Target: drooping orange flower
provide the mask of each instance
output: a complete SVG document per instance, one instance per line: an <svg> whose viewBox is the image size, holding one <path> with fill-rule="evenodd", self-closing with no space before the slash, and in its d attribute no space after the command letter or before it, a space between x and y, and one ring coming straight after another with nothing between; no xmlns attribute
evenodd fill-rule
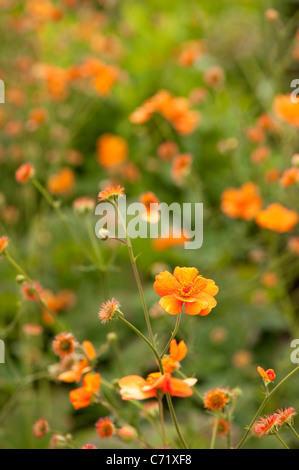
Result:
<svg viewBox="0 0 299 470"><path fill-rule="evenodd" d="M118 186L110 185L110 186L99 192L98 197L99 202L100 202L111 197L118 196L123 196L124 194L124 188L119 185Z"/></svg>
<svg viewBox="0 0 299 470"><path fill-rule="evenodd" d="M8 245L9 243L9 238L6 236L1 236L0 239L0 254L2 254Z"/></svg>
<svg viewBox="0 0 299 470"><path fill-rule="evenodd" d="M256 422L253 427L253 431L256 436L260 438L264 437L276 431L277 424L277 414L275 413L272 415L267 415L264 417L259 417L259 418Z"/></svg>
<svg viewBox="0 0 299 470"><path fill-rule="evenodd" d="M258 366L257 369L258 372L261 376L265 382L266 383L268 383L274 381L276 377L275 373L273 369L269 369L266 371L260 366Z"/></svg>
<svg viewBox="0 0 299 470"><path fill-rule="evenodd" d="M153 204L159 204L159 200L153 192L147 192L140 195L140 199L141 203L145 206L145 211L141 216L142 219L150 223L157 223L160 219L160 214L158 208L155 206L150 206Z"/></svg>
<svg viewBox="0 0 299 470"><path fill-rule="evenodd" d="M297 183L299 183L299 168L297 167L293 167L284 171L284 172L281 177L280 182L281 185L285 187L291 186Z"/></svg>
<svg viewBox="0 0 299 470"><path fill-rule="evenodd" d="M52 346L54 351L58 356L62 357L71 355L74 351L78 344L74 337L71 333L67 333L63 332L57 335L56 335L53 341Z"/></svg>
<svg viewBox="0 0 299 470"><path fill-rule="evenodd" d="M47 183L47 187L50 193L55 194L53 195L59 194L63 195L71 192L74 188L75 180L75 176L73 171L70 167L66 167L60 169L57 174L50 176Z"/></svg>
<svg viewBox="0 0 299 470"><path fill-rule="evenodd" d="M220 418L219 420L218 418L217 430L216 432L217 436L223 436L227 435L230 429L230 426L228 421L222 418ZM212 423L212 427L214 428L216 423L215 419Z"/></svg>
<svg viewBox="0 0 299 470"><path fill-rule="evenodd" d="M285 95L279 94L274 98L273 107L276 117L285 121L294 126L299 127L299 103L292 102L291 95L287 94Z"/></svg>
<svg viewBox="0 0 299 470"><path fill-rule="evenodd" d="M200 275L196 268L176 267L174 271L173 275L167 271L163 272L156 276L154 286L154 290L161 298L159 303L166 312L172 315L178 315L182 310L183 305L185 302L185 312L189 315L199 315L203 316L208 315L217 303L214 297L218 292L219 288L215 284L214 280L206 279Z"/></svg>
<svg viewBox="0 0 299 470"><path fill-rule="evenodd" d="M295 211L287 209L278 203L273 203L263 210L257 214L256 218L256 222L260 227L264 228L281 233L291 231L298 221L298 215Z"/></svg>
<svg viewBox="0 0 299 470"><path fill-rule="evenodd" d="M162 375L158 372L149 375L146 380L140 376L132 375L124 377L119 381L120 391L123 400L143 400L149 398L156 397L158 389L163 391L164 394L169 393L171 396L182 397L192 396L193 392L192 387L197 381L197 379L189 378L182 380L174 377L169 373Z"/></svg>
<svg viewBox="0 0 299 470"><path fill-rule="evenodd" d="M126 161L128 157L128 146L126 140L122 137L110 134L102 134L97 141L97 159L100 164L106 168L110 169L118 166Z"/></svg>
<svg viewBox="0 0 299 470"><path fill-rule="evenodd" d="M234 218L241 218L246 220L250 220L254 218L260 210L262 206L262 199L259 194L258 187L253 183L249 182L242 185L239 189L231 188L226 189L223 193L221 197L221 210L228 216Z"/></svg>
<svg viewBox="0 0 299 470"><path fill-rule="evenodd" d="M172 373L177 369L180 367L180 361L186 356L187 352L187 347L184 341L182 340L178 345L176 339L173 339L170 345L169 351L170 355L163 358L161 362L162 362L163 372L166 373Z"/></svg>
<svg viewBox="0 0 299 470"><path fill-rule="evenodd" d="M15 175L17 182L21 183L25 183L33 177L35 173L35 170L33 166L29 163L24 163L16 170Z"/></svg>
<svg viewBox="0 0 299 470"><path fill-rule="evenodd" d="M95 425L97 434L102 438L108 438L112 436L115 432L115 427L113 421L109 418L100 418L96 423Z"/></svg>
<svg viewBox="0 0 299 470"><path fill-rule="evenodd" d="M81 379L83 375L84 374L90 371L90 367L87 359L83 358L72 365L71 369L60 373L58 376L58 380L63 381L61 382L71 383L75 382L78 383Z"/></svg>
<svg viewBox="0 0 299 470"><path fill-rule="evenodd" d="M76 410L82 408L89 406L91 403L92 397L99 391L101 383L101 377L99 373L94 374L89 373L84 376L83 381L83 386L79 388L72 390L69 394L70 400L72 404Z"/></svg>
<svg viewBox="0 0 299 470"><path fill-rule="evenodd" d="M204 407L213 411L221 411L225 405L229 402L229 398L225 392L225 390L221 388L216 388L218 389L213 389L206 392L204 396Z"/></svg>

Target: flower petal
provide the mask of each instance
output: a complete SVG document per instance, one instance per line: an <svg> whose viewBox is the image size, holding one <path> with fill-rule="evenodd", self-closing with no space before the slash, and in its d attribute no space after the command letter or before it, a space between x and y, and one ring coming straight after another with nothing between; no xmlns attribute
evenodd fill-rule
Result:
<svg viewBox="0 0 299 470"><path fill-rule="evenodd" d="M174 271L174 276L179 282L181 284L193 282L196 277L199 273L197 269L193 267L176 267Z"/></svg>
<svg viewBox="0 0 299 470"><path fill-rule="evenodd" d="M162 297L159 302L160 306L168 313L172 315L176 315L180 313L182 310L183 301L176 299L176 297L172 295L167 295L163 297Z"/></svg>
<svg viewBox="0 0 299 470"><path fill-rule="evenodd" d="M172 274L167 271L165 271L156 276L156 280L154 284L154 289L157 294L162 297L168 295L175 293L180 287L180 286L178 282Z"/></svg>

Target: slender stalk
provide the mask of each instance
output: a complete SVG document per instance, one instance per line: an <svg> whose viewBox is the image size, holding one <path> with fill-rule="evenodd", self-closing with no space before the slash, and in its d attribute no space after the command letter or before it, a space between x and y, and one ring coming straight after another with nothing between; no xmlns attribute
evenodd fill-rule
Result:
<svg viewBox="0 0 299 470"><path fill-rule="evenodd" d="M175 327L168 342L160 356L162 359L166 352L167 352L172 341L175 337L179 328L180 321L181 317L181 311L177 316Z"/></svg>
<svg viewBox="0 0 299 470"><path fill-rule="evenodd" d="M299 436L295 429L294 428L291 424L286 425L290 428L298 440L299 440Z"/></svg>
<svg viewBox="0 0 299 470"><path fill-rule="evenodd" d="M281 443L286 449L289 449L288 445L286 444L284 440L280 437L278 433L273 434L275 435L275 436Z"/></svg>
<svg viewBox="0 0 299 470"><path fill-rule="evenodd" d="M179 427L178 422L173 405L170 395L167 392L166 397L167 401L169 410L171 414L172 418L174 424L178 435L184 448L184 449L188 449L188 447L184 438L182 435L182 434Z"/></svg>
<svg viewBox="0 0 299 470"><path fill-rule="evenodd" d="M295 372L299 370L299 366L296 367L296 368L292 370L289 374L287 374L285 378L280 381L272 390L271 392L266 395L263 401L258 409L249 426L243 437L236 448L240 449L246 440L247 437L254 423L264 408L266 404L274 393L279 389L282 384L292 376Z"/></svg>
<svg viewBox="0 0 299 470"><path fill-rule="evenodd" d="M161 428L162 432L163 445L167 445L166 435L165 430L164 418L163 407L163 397L158 395L159 412Z"/></svg>
<svg viewBox="0 0 299 470"><path fill-rule="evenodd" d="M217 417L216 416L215 422L213 427L213 431L211 440L210 449L214 449L215 445L216 438L218 427L219 418Z"/></svg>

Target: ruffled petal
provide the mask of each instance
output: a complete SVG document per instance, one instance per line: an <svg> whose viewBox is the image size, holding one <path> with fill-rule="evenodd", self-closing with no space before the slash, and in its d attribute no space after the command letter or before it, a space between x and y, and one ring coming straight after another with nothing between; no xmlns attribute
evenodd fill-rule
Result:
<svg viewBox="0 0 299 470"><path fill-rule="evenodd" d="M193 282L196 277L199 273L197 269L193 267L176 267L174 271L174 277L178 280L180 284L189 283Z"/></svg>
<svg viewBox="0 0 299 470"><path fill-rule="evenodd" d="M159 302L160 306L168 313L172 315L176 315L180 313L182 310L183 301L177 299L175 296L171 295L167 295L163 297L162 297Z"/></svg>
<svg viewBox="0 0 299 470"><path fill-rule="evenodd" d="M178 282L172 274L167 271L165 271L156 276L154 286L153 286L156 293L161 297L175 293L180 287L179 283Z"/></svg>

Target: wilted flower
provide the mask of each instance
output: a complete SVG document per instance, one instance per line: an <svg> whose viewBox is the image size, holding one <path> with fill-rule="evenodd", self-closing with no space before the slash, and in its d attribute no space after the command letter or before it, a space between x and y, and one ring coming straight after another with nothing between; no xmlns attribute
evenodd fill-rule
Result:
<svg viewBox="0 0 299 470"><path fill-rule="evenodd" d="M34 423L33 428L33 432L34 436L40 438L45 436L49 431L50 430L49 425L47 421L43 419L39 419Z"/></svg>
<svg viewBox="0 0 299 470"><path fill-rule="evenodd" d="M264 417L260 417L253 427L253 431L259 438L264 437L271 433L276 432L277 424L278 424L277 419L277 414L272 414L274 415L267 415Z"/></svg>
<svg viewBox="0 0 299 470"><path fill-rule="evenodd" d="M107 301L102 304L98 315L102 323L105 323L113 318L116 314L120 312L119 310L120 306L119 302L114 298L111 298L113 299Z"/></svg>

